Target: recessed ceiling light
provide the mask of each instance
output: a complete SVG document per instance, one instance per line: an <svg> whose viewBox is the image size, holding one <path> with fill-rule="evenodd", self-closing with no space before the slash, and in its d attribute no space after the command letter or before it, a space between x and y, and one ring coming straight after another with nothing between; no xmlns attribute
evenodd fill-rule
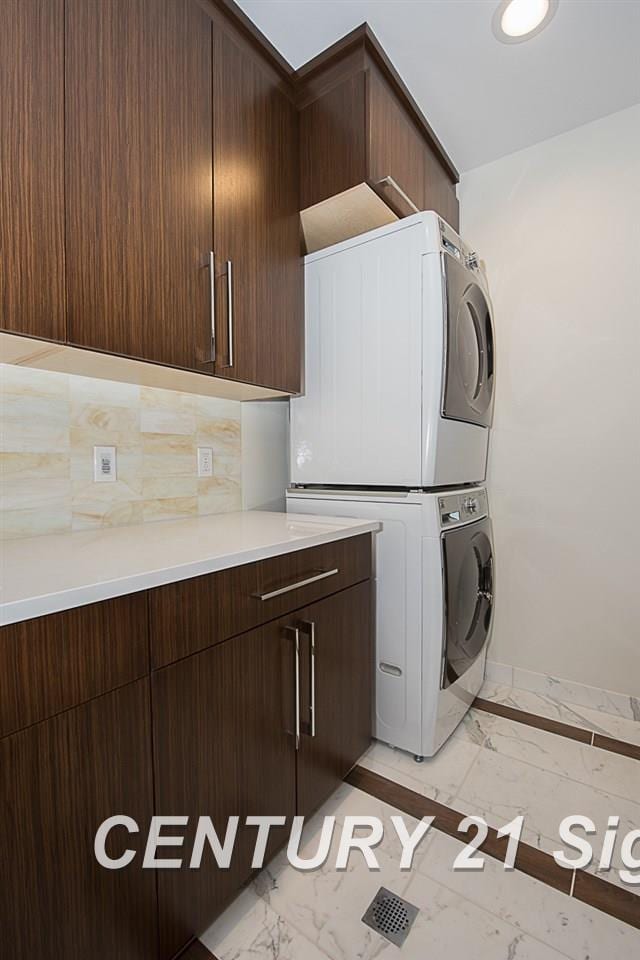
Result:
<svg viewBox="0 0 640 960"><path fill-rule="evenodd" d="M558 0L503 0L495 12L492 23L494 34L502 43L518 43L529 39L537 34L546 27L555 14L558 4Z"/></svg>

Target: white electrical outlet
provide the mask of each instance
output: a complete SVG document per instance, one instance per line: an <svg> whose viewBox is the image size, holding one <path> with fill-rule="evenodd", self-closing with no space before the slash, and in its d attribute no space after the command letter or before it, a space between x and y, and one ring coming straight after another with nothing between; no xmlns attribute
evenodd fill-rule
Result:
<svg viewBox="0 0 640 960"><path fill-rule="evenodd" d="M201 477L213 477L213 451L211 447L198 447L197 452L198 476Z"/></svg>
<svg viewBox="0 0 640 960"><path fill-rule="evenodd" d="M94 482L113 482L117 480L116 457L116 446L94 446Z"/></svg>

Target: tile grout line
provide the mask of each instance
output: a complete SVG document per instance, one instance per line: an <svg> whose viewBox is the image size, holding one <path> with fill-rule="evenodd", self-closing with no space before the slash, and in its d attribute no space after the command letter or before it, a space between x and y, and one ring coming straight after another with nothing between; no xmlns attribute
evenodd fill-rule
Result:
<svg viewBox="0 0 640 960"><path fill-rule="evenodd" d="M569 896L574 899L574 894L576 878L576 869L574 868L572 872L571 887L570 886Z"/></svg>
<svg viewBox="0 0 640 960"><path fill-rule="evenodd" d="M482 742L478 746L479 748L475 757L467 770L454 795L455 800L460 799L460 793L464 786L472 771L478 762L484 749L489 749L484 747L489 735L483 735Z"/></svg>

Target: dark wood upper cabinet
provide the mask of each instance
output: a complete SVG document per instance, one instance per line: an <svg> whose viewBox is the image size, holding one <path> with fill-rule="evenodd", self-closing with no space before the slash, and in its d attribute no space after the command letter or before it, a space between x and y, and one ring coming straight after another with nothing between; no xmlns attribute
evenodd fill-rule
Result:
<svg viewBox="0 0 640 960"><path fill-rule="evenodd" d="M68 319L69 341L76 345L193 369L209 356L211 322L208 265L213 236L212 209L211 19L195 0L66 0L65 96L66 148L65 173Z"/></svg>
<svg viewBox="0 0 640 960"><path fill-rule="evenodd" d="M321 201L347 190L364 179L367 166L367 133L364 109L367 80L364 70L359 70L307 103L300 112L300 163L301 209L307 208Z"/></svg>
<svg viewBox="0 0 640 960"><path fill-rule="evenodd" d="M453 226L458 227L457 171L367 24L359 27L299 70L296 75L300 113L301 210L307 248L314 249L420 210L434 209ZM324 201L332 201L330 206L310 210Z"/></svg>
<svg viewBox="0 0 640 960"><path fill-rule="evenodd" d="M384 189L387 177L391 177L420 210L424 209L427 198L425 186L425 158L428 148L424 138L396 93L392 90L381 72L374 64L370 64L366 75L368 92L368 120L369 178L372 184L379 189Z"/></svg>
<svg viewBox="0 0 640 960"><path fill-rule="evenodd" d="M219 15L214 18L213 35L214 248L216 259L216 375L296 393L301 389L303 302L303 277L300 250L298 166L298 117L291 90L285 90L285 81L275 68L249 44L233 25Z"/></svg>
<svg viewBox="0 0 640 960"><path fill-rule="evenodd" d="M0 158L3 174L0 198L0 329L221 377L292 394L302 391L303 343L303 277L299 210L308 249L315 249L420 209L434 209L457 228L456 170L370 29L364 24L295 73L231 0L5 0L0 46Z"/></svg>
<svg viewBox="0 0 640 960"><path fill-rule="evenodd" d="M84 960L149 960L157 956L157 925L154 870L142 870L141 859L153 806L148 678L119 689L0 741L0 858L4 877L0 894L0 925L3 953L17 960L58 960L65 958ZM114 829L107 840L107 854L117 858L128 848L138 851L136 858L127 869L110 871L99 865L94 855L94 837L99 824L115 814L127 814L140 825L140 834L129 834L121 828Z"/></svg>
<svg viewBox="0 0 640 960"><path fill-rule="evenodd" d="M65 340L63 141L64 135L64 0L3 0L0 36L0 160L1 177L0 200L0 329L60 341Z"/></svg>
<svg viewBox="0 0 640 960"><path fill-rule="evenodd" d="M296 624L300 631L301 673L301 713L303 724L297 760L297 814L308 816L332 793L371 744L373 702L372 698L374 659L372 610L373 596L371 582L366 581L301 610L297 615ZM314 669L311 671L312 644L315 652ZM312 713L315 712L315 724L312 728Z"/></svg>

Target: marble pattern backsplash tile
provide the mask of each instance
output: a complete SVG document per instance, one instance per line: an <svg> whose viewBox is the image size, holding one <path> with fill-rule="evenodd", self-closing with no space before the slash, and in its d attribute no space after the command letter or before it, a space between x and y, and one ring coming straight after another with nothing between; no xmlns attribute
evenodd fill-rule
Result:
<svg viewBox="0 0 640 960"><path fill-rule="evenodd" d="M0 538L7 539L241 510L241 426L239 402L0 364ZM117 481L108 483L93 482L93 449L96 444L117 446ZM213 447L214 475L210 478L197 477L197 446Z"/></svg>

